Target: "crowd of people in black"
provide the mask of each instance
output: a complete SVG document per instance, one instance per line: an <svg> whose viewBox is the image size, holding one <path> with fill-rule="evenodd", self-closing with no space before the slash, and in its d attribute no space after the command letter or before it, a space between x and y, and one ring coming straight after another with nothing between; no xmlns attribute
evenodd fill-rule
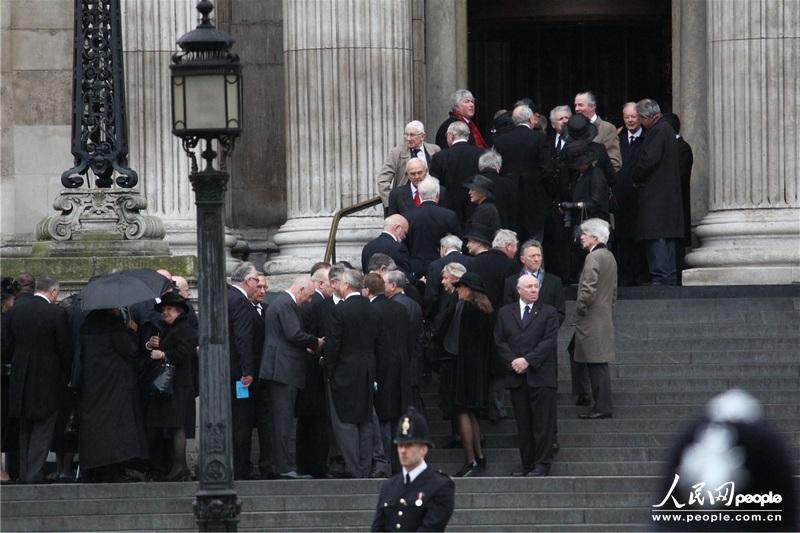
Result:
<svg viewBox="0 0 800 533"><path fill-rule="evenodd" d="M232 272L228 300L234 478L385 477L401 469L391 441L399 420L409 407L425 408L420 389L437 372L442 416L452 424L452 445L464 449L464 465L455 476L478 475L488 462L481 446L481 421L507 418L505 397L509 390L518 429L522 469L514 475L546 476L558 448L556 431L557 335L565 316L563 283L579 283L575 340L570 346L575 403L592 408L582 418L612 417L608 363L614 359L612 312L618 284L676 284L679 259L674 247L686 228L678 132L649 98L623 108L625 127L620 132L597 116L592 93L576 94L574 116L566 104L551 110L549 132L532 101L525 99L496 114L493 131L484 136L473 121L475 101L468 90L454 93L452 114L438 130L435 145L426 143L424 126L416 120L405 126L405 142L391 150L376 180L387 214L382 232L362 249L361 265L316 263L286 290L268 295L268 279L250 262L243 262ZM172 282L165 294L125 308L82 312L79 293L57 304L57 280L21 274L3 293L4 430L3 451L15 459L7 461L10 476L30 484L42 481L49 450L57 452L57 480L75 479L73 455L79 453L82 479L93 481L136 479L179 480L191 478L186 459L186 440L194 437L198 366L197 320L185 279L158 272ZM171 394L153 394L149 381L165 361L175 369ZM251 450L254 428L258 434L258 451Z"/></svg>

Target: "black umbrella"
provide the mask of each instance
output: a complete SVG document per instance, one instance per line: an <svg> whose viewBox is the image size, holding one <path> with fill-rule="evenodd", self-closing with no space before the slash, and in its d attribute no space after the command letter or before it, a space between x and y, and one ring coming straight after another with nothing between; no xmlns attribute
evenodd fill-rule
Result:
<svg viewBox="0 0 800 533"><path fill-rule="evenodd" d="M143 269L123 271L100 277L88 283L81 293L81 310L86 311L97 309L110 309L129 306L147 300L158 298L171 287L169 280L155 271Z"/></svg>

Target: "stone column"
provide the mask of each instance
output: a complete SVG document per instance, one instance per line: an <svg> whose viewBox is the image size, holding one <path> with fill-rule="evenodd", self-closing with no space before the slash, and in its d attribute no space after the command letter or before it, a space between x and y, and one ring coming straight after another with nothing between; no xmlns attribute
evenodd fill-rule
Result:
<svg viewBox="0 0 800 533"><path fill-rule="evenodd" d="M693 0L673 0L672 5L672 36L673 110L681 118L681 134L692 147L694 158L691 180L691 197L692 225L696 226L708 210L708 193L709 171L707 94L708 74L707 68L706 31L706 2Z"/></svg>
<svg viewBox="0 0 800 533"><path fill-rule="evenodd" d="M171 132L171 116L170 69L171 55L177 50L176 39L197 25L196 0L122 0L123 47L126 72L126 85L130 142L129 160L139 174L141 191L147 198L148 212L163 221L172 253L176 255L197 255L197 247L195 207L190 183L188 158Z"/></svg>
<svg viewBox="0 0 800 533"><path fill-rule="evenodd" d="M287 221L273 238L281 253L267 263L267 272L274 275L306 272L312 263L322 259L333 215L338 210L376 196L375 177L388 150L402 141L403 126L412 118L412 6L410 0L286 0L283 5L287 148ZM381 214L374 208L364 216L346 217L340 227L337 250L337 259L359 260L363 243L377 236Z"/></svg>
<svg viewBox="0 0 800 533"><path fill-rule="evenodd" d="M800 2L793 0L774 0L765 2L709 0L707 4L708 86L708 110L710 166L709 211L696 230L702 246L687 256L687 263L695 268L685 271L683 277L685 285L784 284L800 282L800 203L798 198L800 87Z"/></svg>
<svg viewBox="0 0 800 533"><path fill-rule="evenodd" d="M178 140L172 135L170 63L172 54L179 49L176 44L178 38L198 24L197 0L121 0L130 146L129 161L139 174L141 192L146 195L149 213L163 221L172 254L179 256L197 256L197 234L196 211L189 178L189 161ZM236 236L226 229L225 239L227 271L231 271L239 261L230 255L230 251L237 242Z"/></svg>
<svg viewBox="0 0 800 533"><path fill-rule="evenodd" d="M450 110L450 96L457 89L468 88L467 47L467 0L437 0L425 2L426 75L427 95L426 117L425 122L428 138L432 140L438 127L447 117Z"/></svg>

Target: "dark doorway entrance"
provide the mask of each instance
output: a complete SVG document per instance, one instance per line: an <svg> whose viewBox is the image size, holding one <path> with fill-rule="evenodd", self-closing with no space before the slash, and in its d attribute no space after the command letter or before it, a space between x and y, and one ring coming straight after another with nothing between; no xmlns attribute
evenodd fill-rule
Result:
<svg viewBox="0 0 800 533"><path fill-rule="evenodd" d="M468 3L469 54L469 87L478 100L477 119L482 131L489 131L494 111L510 106L515 100L527 96L532 98L546 116L552 107L563 103L572 106L575 93L591 89L598 97L598 115L621 126L621 108L626 101L654 97L666 112L671 109L671 0L495 0L491 1L473 0Z"/></svg>

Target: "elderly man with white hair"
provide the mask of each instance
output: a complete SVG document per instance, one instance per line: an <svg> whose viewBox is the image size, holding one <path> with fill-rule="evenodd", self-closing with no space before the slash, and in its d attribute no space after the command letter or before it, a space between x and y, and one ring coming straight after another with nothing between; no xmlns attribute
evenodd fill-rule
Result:
<svg viewBox="0 0 800 533"><path fill-rule="evenodd" d="M574 338L574 361L579 364L584 363L588 369L593 405L589 413L581 414L579 418L592 419L612 418L611 384L608 363L615 359L615 349L613 313L617 295L617 264L613 255L606 247L610 232L609 223L601 219L593 218L581 224L580 242L583 248L588 252L578 284L576 304L576 326Z"/></svg>
<svg viewBox="0 0 800 533"><path fill-rule="evenodd" d="M379 253L388 255L396 264L399 269L408 274L411 272L408 249L404 241L409 230L409 225L408 221L404 216L397 214L393 214L384 220L383 232L374 239L368 242L364 247L362 251L362 272L369 272L368 266L371 258L374 254Z"/></svg>
<svg viewBox="0 0 800 533"><path fill-rule="evenodd" d="M406 217L410 226L407 238L407 244L410 255L411 267L419 279L426 275L428 266L431 262L439 258L439 249L440 239L449 234L457 234L459 230L457 215L451 210L438 205L440 194L439 182L436 178L428 177L419 184L418 188L422 202L419 208L407 212Z"/></svg>
<svg viewBox="0 0 800 533"><path fill-rule="evenodd" d="M290 288L278 295L266 310L264 345L259 376L268 390L271 407L270 419L273 453L276 472L283 478L297 478L301 477L291 459L290 452L295 411L295 403L298 391L304 388L308 364L316 364L316 358L312 354L320 352L324 343L322 339L304 331L300 308L309 302L316 292L310 276L306 275L295 279Z"/></svg>
<svg viewBox="0 0 800 533"><path fill-rule="evenodd" d="M426 138L425 128L422 122L414 120L405 125L404 136L404 142L392 148L386 156L383 166L376 179L378 192L385 208L389 206L389 196L392 190L409 182L406 173L406 165L414 158L424 161L426 170L430 165L432 155L440 151L439 146L424 142Z"/></svg>

